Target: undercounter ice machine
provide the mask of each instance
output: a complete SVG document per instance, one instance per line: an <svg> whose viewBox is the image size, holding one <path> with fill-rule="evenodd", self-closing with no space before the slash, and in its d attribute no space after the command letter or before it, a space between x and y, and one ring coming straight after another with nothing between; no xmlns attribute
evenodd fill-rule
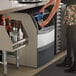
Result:
<svg viewBox="0 0 76 76"><path fill-rule="evenodd" d="M49 13L49 11L45 11L43 15L44 16L42 20L38 21L37 19L38 15L38 12L36 12L32 14L31 15L32 18L36 28L37 32L37 65L40 66L47 63L49 61L54 57L54 53L55 43L54 44L55 40L55 22L53 17L52 19L46 26L42 28L39 26L39 22L43 21L44 20L48 17Z"/></svg>

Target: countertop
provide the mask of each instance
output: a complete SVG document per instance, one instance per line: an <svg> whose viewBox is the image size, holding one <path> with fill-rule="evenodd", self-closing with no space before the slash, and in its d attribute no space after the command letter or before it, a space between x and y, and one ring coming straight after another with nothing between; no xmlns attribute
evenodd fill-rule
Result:
<svg viewBox="0 0 76 76"><path fill-rule="evenodd" d="M22 4L18 3L18 1L14 0L16 1L9 0L11 1L7 0L2 0L0 4L0 14L2 14L12 12L26 9L33 8L39 6L41 6L47 3L48 0L43 0L42 2L38 3L34 3L26 4L28 3Z"/></svg>

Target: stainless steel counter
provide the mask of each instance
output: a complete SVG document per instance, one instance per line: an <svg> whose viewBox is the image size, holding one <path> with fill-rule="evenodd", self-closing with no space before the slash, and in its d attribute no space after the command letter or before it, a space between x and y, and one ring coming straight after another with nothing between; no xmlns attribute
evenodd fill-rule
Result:
<svg viewBox="0 0 76 76"><path fill-rule="evenodd" d="M9 0L11 1L7 0L2 0L0 4L0 14L11 12L22 10L32 8L46 4L48 0L43 0L42 2L38 3L34 3L30 4L32 3L28 4L21 4L17 2L19 1L13 0L15 1Z"/></svg>

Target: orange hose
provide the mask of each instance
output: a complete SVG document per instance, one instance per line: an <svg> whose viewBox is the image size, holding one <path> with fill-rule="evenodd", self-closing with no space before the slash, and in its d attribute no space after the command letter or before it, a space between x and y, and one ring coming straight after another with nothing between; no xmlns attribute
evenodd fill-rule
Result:
<svg viewBox="0 0 76 76"><path fill-rule="evenodd" d="M50 13L50 14L46 20L40 23L40 27L43 27L47 25L55 14L58 9L58 8L60 4L61 0L56 0L56 3L55 0L51 0L43 6L40 10L40 12L44 12L44 9L50 5L54 2L55 2L54 7L53 7L51 12Z"/></svg>

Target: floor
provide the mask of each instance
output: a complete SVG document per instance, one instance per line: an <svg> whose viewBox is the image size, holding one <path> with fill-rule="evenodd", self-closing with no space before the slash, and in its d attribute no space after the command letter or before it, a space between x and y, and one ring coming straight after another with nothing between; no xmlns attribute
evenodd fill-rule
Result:
<svg viewBox="0 0 76 76"><path fill-rule="evenodd" d="M63 57L64 55L65 57L66 51L63 52L57 55L53 58L54 59L50 61L50 62L43 66L39 68L32 68L21 66L20 65L19 70L18 68L17 70L15 65L12 65L8 64L8 76L33 76L40 71L48 66L52 64L56 61ZM3 65L0 65L0 76L3 76Z"/></svg>

